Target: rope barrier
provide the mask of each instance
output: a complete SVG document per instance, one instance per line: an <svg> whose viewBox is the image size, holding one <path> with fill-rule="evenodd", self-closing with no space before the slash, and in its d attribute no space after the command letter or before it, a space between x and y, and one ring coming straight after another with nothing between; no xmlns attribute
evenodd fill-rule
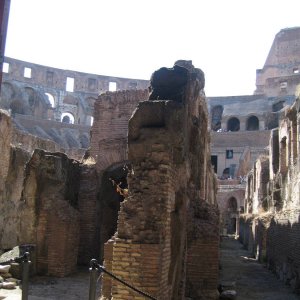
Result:
<svg viewBox="0 0 300 300"><path fill-rule="evenodd" d="M158 300L157 299L146 293L129 284L123 280L119 278L115 275L105 269L104 266L99 265L101 264L96 264L95 267L101 272L103 272L119 282L131 289L140 294L149 299L156 300Z"/></svg>

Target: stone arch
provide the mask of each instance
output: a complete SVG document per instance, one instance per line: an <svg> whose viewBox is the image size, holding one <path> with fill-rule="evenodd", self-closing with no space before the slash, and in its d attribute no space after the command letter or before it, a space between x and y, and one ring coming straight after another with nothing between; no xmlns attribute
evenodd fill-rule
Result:
<svg viewBox="0 0 300 300"><path fill-rule="evenodd" d="M61 118L61 122L70 124L74 124L75 119L73 114L69 112L64 112L63 114L62 112Z"/></svg>
<svg viewBox="0 0 300 300"><path fill-rule="evenodd" d="M94 155L97 161L97 169L100 171L107 169L110 166L118 162L125 161L127 161L127 139L125 138L123 139L119 139L113 140L109 139L105 140L102 140L98 150Z"/></svg>
<svg viewBox="0 0 300 300"><path fill-rule="evenodd" d="M228 119L227 126L227 131L231 131L235 132L240 130L240 123L239 119L235 117L230 117L232 118Z"/></svg>
<svg viewBox="0 0 300 300"><path fill-rule="evenodd" d="M7 82L3 82L1 88L1 98L5 98L10 100L14 98L16 94L16 92L15 88L11 83Z"/></svg>
<svg viewBox="0 0 300 300"><path fill-rule="evenodd" d="M211 110L211 128L213 131L217 131L221 129L221 124L223 111L224 109L222 105L216 105L218 106L214 106Z"/></svg>
<svg viewBox="0 0 300 300"><path fill-rule="evenodd" d="M251 116L247 119L246 124L246 130L249 131L255 131L259 130L259 120L256 116L252 115L254 116Z"/></svg>

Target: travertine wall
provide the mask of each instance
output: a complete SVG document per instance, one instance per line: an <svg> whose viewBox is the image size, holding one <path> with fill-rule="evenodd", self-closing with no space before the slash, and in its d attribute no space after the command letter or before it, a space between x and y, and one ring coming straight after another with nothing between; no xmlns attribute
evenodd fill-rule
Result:
<svg viewBox="0 0 300 300"><path fill-rule="evenodd" d="M299 243L300 229L299 223L300 219L300 206L299 198L300 184L299 151L299 97L297 101L285 112L285 116L281 121L279 128L272 130L269 146L269 157L260 157L255 164L254 170L249 174L248 179L245 202L246 208L246 214L242 215L240 221L240 237L243 242L256 256L261 261L265 261L270 269L274 272L287 284L291 286L297 292L299 292L300 286L300 271L299 267L300 257Z"/></svg>
<svg viewBox="0 0 300 300"><path fill-rule="evenodd" d="M300 60L299 62L300 49L299 45L300 39L300 27L284 28L276 35L269 53L265 63L263 69L257 70L256 85L257 88L255 92L257 94L265 94L270 96L287 95L291 95L295 93L297 85L299 84L300 76L299 72L300 70Z"/></svg>
<svg viewBox="0 0 300 300"><path fill-rule="evenodd" d="M117 275L135 286L160 299L181 299L186 296L195 299L217 299L216 293L218 270L218 213L215 203L216 183L210 165L209 142L207 131L207 115L204 97L202 91L204 80L202 72L195 68L188 62L178 62L189 69L177 66L172 69L161 69L152 76L152 90L148 101L141 101L129 122L128 141L128 158L132 166L128 176L129 195L122 204L118 219L118 229L116 235L105 246L105 265ZM110 299L140 299L142 297L104 276L103 297ZM165 83L160 85L160 80Z"/></svg>
<svg viewBox="0 0 300 300"><path fill-rule="evenodd" d="M1 107L7 109L11 109L13 113L19 113L27 115L33 115L39 118L45 118L58 121L62 121L62 114L67 113L71 114L74 118L74 124L81 124L90 126L94 115L94 103L97 101L98 95L110 90L109 87L110 83L116 83L116 91L125 90L129 90L146 89L149 84L148 80L124 78L84 73L71 70L64 70L5 57L4 61L7 64L8 72L3 73L3 79L2 88L3 92L0 103ZM67 78L72 78L74 83L73 89L67 88ZM24 73L25 68L30 69L31 73L30 76L25 76Z"/></svg>

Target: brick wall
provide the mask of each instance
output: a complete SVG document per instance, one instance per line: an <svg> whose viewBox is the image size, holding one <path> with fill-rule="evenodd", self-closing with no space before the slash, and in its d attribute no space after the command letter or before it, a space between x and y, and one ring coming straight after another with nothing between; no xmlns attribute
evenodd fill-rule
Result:
<svg viewBox="0 0 300 300"><path fill-rule="evenodd" d="M128 174L129 195L121 205L118 221L118 228L114 238L105 245L105 264L123 279L159 299L181 299L190 295L196 289L196 296L192 299L199 299L204 293L207 299L217 299L217 290L219 238L218 215L215 204L215 181L210 166L209 140L207 130L207 114L204 98L200 96L200 70L192 69L193 75L183 94L184 105L175 101L148 101L140 102L129 122L128 133L128 158L133 168ZM105 277L103 290L104 296L119 299L139 299L143 298L117 283ZM199 232L210 232L205 237ZM159 93L154 86L154 94Z"/></svg>
<svg viewBox="0 0 300 300"><path fill-rule="evenodd" d="M125 161L127 160L127 140L128 122L139 101L147 100L148 96L148 90L129 90L125 91L119 91L114 93L110 92L100 95L95 105L94 123L91 132L90 155L97 161L97 168L99 171L104 170L115 163Z"/></svg>
<svg viewBox="0 0 300 300"><path fill-rule="evenodd" d="M80 238L78 258L78 264L88 264L92 258L99 258L100 250L100 241L99 224L100 220L99 215L99 209L98 198L99 188L98 175L95 168L94 164L89 165L87 164L82 164L80 170L80 179L79 202L80 224Z"/></svg>
<svg viewBox="0 0 300 300"><path fill-rule="evenodd" d="M299 191L299 158L296 157L299 141L299 127L294 124L298 122L299 102L299 97L292 106L286 109L278 129L272 131L272 135L269 144L269 157L260 157L254 165L254 169L248 177L246 196L247 214L241 216L240 223L240 238L243 242L258 260L265 263L280 279L293 288L298 294L300 290L299 269L300 258L299 235L300 226Z"/></svg>

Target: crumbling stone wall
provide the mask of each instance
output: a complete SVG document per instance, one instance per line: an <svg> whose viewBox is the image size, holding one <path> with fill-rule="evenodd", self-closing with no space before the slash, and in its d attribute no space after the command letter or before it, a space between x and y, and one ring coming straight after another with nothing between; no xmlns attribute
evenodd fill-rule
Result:
<svg viewBox="0 0 300 300"><path fill-rule="evenodd" d="M244 244L248 245L254 254L259 260L267 263L268 267L297 292L299 292L300 282L300 272L299 268L300 254L298 247L300 234L299 229L300 212L299 201L299 96L296 102L288 109L287 109L278 129L272 130L269 145L269 158L265 157L259 158L255 165L254 172L248 178L248 186L246 198L246 214L241 216L240 223L240 237Z"/></svg>
<svg viewBox="0 0 300 300"><path fill-rule="evenodd" d="M284 28L278 33L276 35L264 65L263 69L258 69L256 72L256 94L265 94L270 96L287 95L292 95L295 93L297 85L299 84L300 76L299 72L300 66L299 60L300 50L299 44L300 40L300 27Z"/></svg>
<svg viewBox="0 0 300 300"><path fill-rule="evenodd" d="M95 104L95 117L93 126L91 132L91 136L90 155L95 159L98 172L99 171L103 171L113 164L127 161L127 142L128 122L134 110L139 102L148 99L148 90L125 90L127 91L107 92L99 96L97 101Z"/></svg>
<svg viewBox="0 0 300 300"><path fill-rule="evenodd" d="M31 226L31 236L26 238L27 243L36 244L37 272L43 274L62 276L75 271L77 260L79 237L79 228L78 195L79 183L79 163L69 159L65 154L59 153L48 153L41 150L35 150L29 161L26 165L23 191L21 200L24 206L23 210L30 209L35 212L34 217L28 220L26 226Z"/></svg>
<svg viewBox="0 0 300 300"><path fill-rule="evenodd" d="M216 293L218 268L218 212L215 202L216 183L210 166L209 139L207 132L207 115L203 91L204 83L204 75L199 69L195 69L190 62L180 62L176 63L173 69L162 68L154 73L151 80L151 92L148 101L140 102L129 122L128 137L128 158L131 164L131 168L128 174L129 196L122 202L118 220L118 229L115 235L105 246L105 265L118 276L159 299L179 299L186 297L197 299L217 299ZM104 277L103 296L108 299L138 299L139 296L116 282Z"/></svg>
<svg viewBox="0 0 300 300"><path fill-rule="evenodd" d="M79 173L79 163L68 158L65 154L45 152L41 150L32 150L36 148L42 148L52 150L60 150L59 146L51 141L42 140L32 136L27 136L16 129L9 114L0 111L0 140L2 155L0 160L1 168L0 211L0 250L10 249L18 245L35 245L35 256L37 260L37 272L44 274L63 276L74 271L77 263L79 236L79 208L78 203Z"/></svg>

